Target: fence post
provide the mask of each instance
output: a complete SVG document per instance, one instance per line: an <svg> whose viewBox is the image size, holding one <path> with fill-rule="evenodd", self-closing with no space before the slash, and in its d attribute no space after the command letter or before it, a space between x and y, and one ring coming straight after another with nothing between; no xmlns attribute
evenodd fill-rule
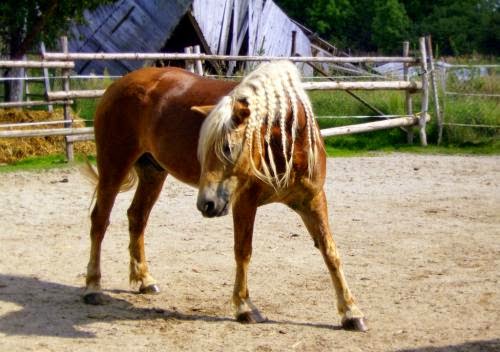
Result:
<svg viewBox="0 0 500 352"><path fill-rule="evenodd" d="M196 73L199 74L200 76L204 76L202 60L198 59L195 61ZM197 54L201 54L201 52L200 45L195 45L194 48L194 53Z"/></svg>
<svg viewBox="0 0 500 352"><path fill-rule="evenodd" d="M186 70L187 70L193 73L195 72L194 67L193 61L191 60L186 60L185 62L185 66ZM188 54L192 54L193 52L193 47L189 46L191 47L185 47L184 49L184 53Z"/></svg>
<svg viewBox="0 0 500 352"><path fill-rule="evenodd" d="M48 68L43 68L44 83L45 91L45 96L47 96L47 94L50 90L49 72ZM44 53L45 55L46 50L44 42L41 42L40 45L40 51L43 57ZM51 112L53 111L53 106L54 105L50 104L48 106L48 111Z"/></svg>
<svg viewBox="0 0 500 352"><path fill-rule="evenodd" d="M413 115L413 106L412 97L409 91L407 89L405 92L405 103L406 111L407 115ZM414 135L413 132L413 128L414 127L410 126L405 128L407 135L407 143L411 145L413 142ZM404 62L403 67L403 75L405 81L410 81L409 72L409 64ZM408 58L409 54L409 41L403 41L403 56Z"/></svg>
<svg viewBox="0 0 500 352"><path fill-rule="evenodd" d="M70 112L70 101L66 99L63 107L64 117L64 121L69 121L64 124L64 128L68 128L72 127L71 117ZM67 136L65 136L66 152L66 156L68 161L74 161L74 154L73 141L69 140ZM69 92L70 88L70 75L71 69L62 69L63 83L63 87L64 91ZM68 54L68 41L67 36L63 36L60 40L63 54Z"/></svg>
<svg viewBox="0 0 500 352"><path fill-rule="evenodd" d="M428 71L427 64L427 56L425 38L421 37L419 40L420 51L421 57L422 79L422 103L421 114L419 120L419 132L421 144L423 146L427 146L426 125L426 117L428 109L429 89Z"/></svg>
<svg viewBox="0 0 500 352"><path fill-rule="evenodd" d="M434 104L436 112L436 116L438 125L438 136L437 145L440 145L442 141L443 121L439 103L439 99L437 86L436 79L435 67L434 63L431 36L426 36L426 40L430 67L430 71L431 83L433 92Z"/></svg>

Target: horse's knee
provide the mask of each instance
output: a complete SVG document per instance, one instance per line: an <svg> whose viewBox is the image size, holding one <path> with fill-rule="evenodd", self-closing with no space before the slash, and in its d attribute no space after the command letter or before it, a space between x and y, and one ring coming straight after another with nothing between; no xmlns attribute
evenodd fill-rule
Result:
<svg viewBox="0 0 500 352"><path fill-rule="evenodd" d="M135 209L131 207L131 208L128 209L127 213L129 224L129 230L131 234L141 234L146 225L147 220L145 216L141 214Z"/></svg>

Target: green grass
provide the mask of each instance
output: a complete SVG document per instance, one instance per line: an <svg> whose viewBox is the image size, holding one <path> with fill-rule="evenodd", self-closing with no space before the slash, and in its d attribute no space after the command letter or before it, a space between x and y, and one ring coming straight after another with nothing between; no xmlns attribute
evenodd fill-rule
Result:
<svg viewBox="0 0 500 352"><path fill-rule="evenodd" d="M58 168L62 168L79 164L83 163L85 157L81 155L76 155L74 162L68 163L65 156L62 153L57 155L53 155L38 157L33 157L24 159L10 164L0 165L0 173L8 172L29 171L35 171L51 169ZM95 156L88 156L88 160L95 161Z"/></svg>
<svg viewBox="0 0 500 352"><path fill-rule="evenodd" d="M441 97L440 103L444 105L444 114L445 122L452 123L496 126L500 126L500 104L498 98L451 96ZM330 137L325 140L326 144L333 148L365 150L383 150L384 148L399 147L406 144L406 133L399 128L354 135ZM491 149L498 150L498 142L500 138L500 128L451 126L445 125L443 132L443 146L469 148L476 146L482 150ZM310 96L316 115L321 116L375 115L370 109L355 100L344 92L311 92ZM383 91L355 93L383 112L390 115L405 114L404 97L403 92ZM429 144L436 144L438 136L437 120L432 99L428 110L432 118L426 129ZM487 94L500 94L500 86L496 86L490 78L477 78L484 83L468 82L472 85L476 85L475 92ZM324 128L355 124L374 120L346 119L319 119L320 128ZM413 94L413 107L415 112L420 111L420 94ZM415 143L419 144L417 130L415 129Z"/></svg>

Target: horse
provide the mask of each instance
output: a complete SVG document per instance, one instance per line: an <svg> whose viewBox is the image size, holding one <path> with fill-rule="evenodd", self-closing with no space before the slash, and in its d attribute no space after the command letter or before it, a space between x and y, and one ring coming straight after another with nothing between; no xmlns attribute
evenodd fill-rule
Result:
<svg viewBox="0 0 500 352"><path fill-rule="evenodd" d="M96 170L90 165L90 173L96 184L90 231L91 245L83 301L88 304L102 304L100 258L102 241L109 222L110 213L118 193L137 186L133 200L127 211L130 237L130 282L140 284L139 293L159 293L158 284L149 271L144 248L144 232L150 212L158 197L168 174L187 184L198 188L196 206L203 216L208 218L226 215L231 208L234 227L234 249L236 272L232 301L236 320L243 323L259 323L267 320L250 300L247 278L252 251L253 226L258 206L275 202L283 203L299 214L329 270L337 298L337 307L342 327L349 330L367 331L365 316L357 306L345 279L340 258L330 229L324 188L326 169L326 152L308 97L301 85L300 75L295 65L287 61L263 63L239 83L202 77L178 68L143 68L128 74L112 84L106 91L97 107L94 122L96 150Z"/></svg>

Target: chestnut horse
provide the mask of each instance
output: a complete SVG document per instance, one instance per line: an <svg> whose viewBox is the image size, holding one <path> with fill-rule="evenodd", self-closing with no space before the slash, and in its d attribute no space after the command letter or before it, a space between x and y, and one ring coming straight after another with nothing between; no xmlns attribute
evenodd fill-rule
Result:
<svg viewBox="0 0 500 352"><path fill-rule="evenodd" d="M128 213L130 237L130 281L140 283L140 293L154 293L159 291L156 281L149 272L144 249L144 232L150 212L161 191L168 174L199 189L197 207L205 217L223 216L232 208L234 228L234 248L236 264L236 275L232 299L237 320L241 322L261 322L266 320L250 300L247 282L247 273L252 251L253 226L257 207L276 201L285 204L299 214L320 251L329 270L337 296L337 306L343 328L366 331L363 313L356 305L342 272L341 261L330 230L324 186L326 169L326 156L322 140L307 95L302 88L298 71L292 63L283 61L263 64L239 83L204 78L177 68L144 68L126 75L108 88L97 109L94 122L97 153L97 172L92 172L96 183L96 202L91 214L91 248L86 280L84 301L89 304L102 304L100 260L101 245L117 193L132 187L138 178L138 185Z"/></svg>

